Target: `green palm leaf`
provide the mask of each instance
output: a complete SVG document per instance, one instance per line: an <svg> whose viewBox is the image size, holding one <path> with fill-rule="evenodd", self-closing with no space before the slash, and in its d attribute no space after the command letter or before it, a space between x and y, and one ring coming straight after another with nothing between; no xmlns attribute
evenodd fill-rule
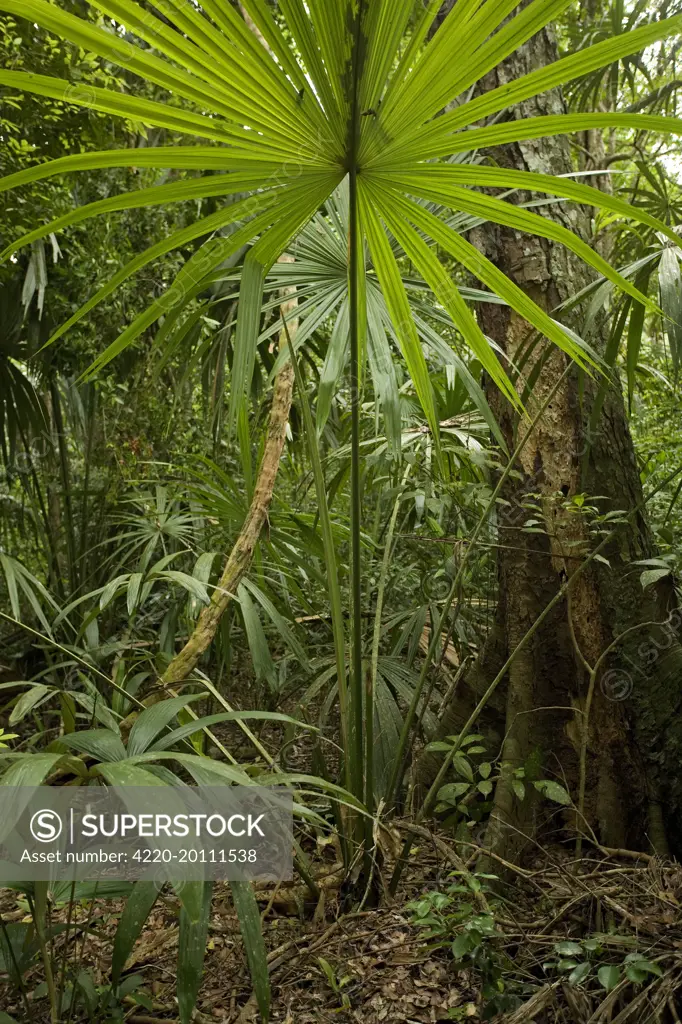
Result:
<svg viewBox="0 0 682 1024"><path fill-rule="evenodd" d="M370 182L370 190L385 222L429 285L436 297L448 312L453 322L460 330L472 350L486 371L512 402L518 402L516 393L510 385L507 377L492 351L488 342L455 285L432 250L416 232L412 230L406 221L395 215L391 198L385 201L383 196L374 192ZM401 205L404 212L407 208L402 200Z"/></svg>
<svg viewBox="0 0 682 1024"><path fill-rule="evenodd" d="M498 146L510 143L601 128L629 128L677 134L682 134L682 119L669 116L647 114L586 112L578 115L573 114L551 115L522 119L456 133L439 143L428 138L428 129L409 152L409 159L416 160L426 157L441 156L481 148Z"/></svg>
<svg viewBox="0 0 682 1024"><path fill-rule="evenodd" d="M394 197L414 225L429 234L437 244L441 245L471 273L481 280L542 334L553 341L582 367L594 362L594 357L576 343L575 336L565 330L534 303L526 294L500 271L470 243L428 210L400 198L396 193Z"/></svg>
<svg viewBox="0 0 682 1024"><path fill-rule="evenodd" d="M680 238L662 221L639 208L631 205L619 198L568 178L525 171L515 171L475 165L441 165L432 169L418 165L403 169L398 166L389 171L373 172L371 176L384 180L397 179L403 189L423 198L432 199L438 195L438 202L446 202L452 194L462 198L461 192L450 192L456 183L480 186L498 186L531 190L571 199L614 213L623 218L636 220L667 235L676 245ZM458 209L456 201L451 206Z"/></svg>
<svg viewBox="0 0 682 1024"><path fill-rule="evenodd" d="M585 262L639 301L649 304L646 299L627 279L623 277L586 243L573 233L554 221L500 200L471 191L451 186L447 191L447 196L454 209L480 215L486 220L550 239L562 244L582 258Z"/></svg>
<svg viewBox="0 0 682 1024"><path fill-rule="evenodd" d="M23 72L0 71L0 83L224 145L144 150L140 165L226 170L236 176L232 182L210 176L122 195L77 210L14 243L13 250L53 229L84 221L89 216L149 204L250 190L253 207L233 205L147 250L119 272L52 336L53 342L135 271L169 250L237 222L247 208L255 217L231 236L242 243L256 239L242 283L244 292L239 311L231 419L234 424L254 366L263 281L269 268L346 174L352 110L358 119L362 225L398 341L431 429L436 431L437 419L428 371L384 221L416 262L471 348L490 367L499 386L512 398L513 389L455 290L447 283L419 233L429 219L428 238L448 238L448 251L507 300L536 327L581 362L590 361L583 349L441 222L438 226L414 202L405 207L405 192L560 241L579 253L608 279L640 301L638 290L578 241L533 214L459 187L494 181L504 187L524 187L593 204L632 217L631 207L581 184L536 176L521 178L493 168L463 169L424 162L470 146L497 144L550 131L575 130L575 120L554 117L456 132L503 108L616 61L682 29L682 16L673 17L608 38L436 117L457 96L565 9L568 0L535 0L522 8L512 0L460 0L429 39L438 4L430 3L418 16L407 45L401 53L402 40L418 5L410 0L378 0L371 4L339 0L281 0L280 9L287 30L275 22L264 0L249 0L245 8L263 37L258 38L235 7L211 0L194 7L181 0L161 0L157 16L133 0L101 0L96 6L130 34L76 17L43 0L0 0L0 9L26 17L108 61L114 60L171 96L167 103ZM67 158L0 181L0 190L72 170L125 165L132 157L121 152ZM94 373L178 303L165 299L150 306L90 368ZM595 124L679 130L678 122L606 113ZM357 14L361 41L351 75L353 20ZM351 79L358 82L359 108L351 104ZM656 220L640 210L636 218L652 227ZM403 192L399 216L388 204ZM379 350L375 331L371 351L375 367ZM197 294L185 281L184 297ZM452 62L454 49L465 57ZM368 346L359 345L364 362Z"/></svg>
<svg viewBox="0 0 682 1024"><path fill-rule="evenodd" d="M433 392L425 359L412 317L409 304L397 264L386 234L365 188L361 187L359 191L361 218L372 258L397 338L423 409L434 436L438 438L438 429Z"/></svg>
<svg viewBox="0 0 682 1024"><path fill-rule="evenodd" d="M434 129L440 135L459 129L541 93L565 84L626 55L634 53L659 40L680 33L682 29L682 14L641 27L623 36L609 39L557 61L549 67L539 69L489 92L443 115Z"/></svg>
<svg viewBox="0 0 682 1024"><path fill-rule="evenodd" d="M83 205L19 238L0 254L2 258L38 239L96 216L128 209L178 202L213 196L231 195L249 190L257 186L262 179L262 174L253 173L246 175L227 174L171 183L138 190ZM248 210L251 204L246 204L244 209Z"/></svg>
<svg viewBox="0 0 682 1024"><path fill-rule="evenodd" d="M23 169L13 174L0 178L0 192L25 184L63 174L102 168L125 167L168 168L201 170L226 169L230 163L230 153L218 146L212 147L195 145L191 146L175 146L98 151L73 155Z"/></svg>
<svg viewBox="0 0 682 1024"><path fill-rule="evenodd" d="M0 85L26 92L48 97L78 106L82 106L121 117L134 119L144 123L225 143L234 142L234 134L218 122L209 117L149 100L140 99L98 87L75 85L60 79L31 73L0 70Z"/></svg>

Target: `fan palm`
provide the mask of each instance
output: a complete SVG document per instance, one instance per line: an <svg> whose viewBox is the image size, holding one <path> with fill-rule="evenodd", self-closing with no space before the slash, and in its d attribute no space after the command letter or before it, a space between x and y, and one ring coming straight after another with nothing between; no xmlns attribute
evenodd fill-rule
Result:
<svg viewBox="0 0 682 1024"><path fill-rule="evenodd" d="M320 366L316 395L316 426L319 434L323 434L340 380L348 364L348 189L345 180L296 238L292 260L275 263L265 277L264 325L258 338L258 351L271 381L289 360L286 349L274 354L273 340L282 332L281 293L296 288L298 325L292 344L297 352L305 345L311 366ZM155 337L159 373L182 346L185 381L201 364L208 365L218 378L222 370L214 366L216 358L224 363L226 356L225 335L230 333L242 270L225 268L210 272L187 297L186 305L177 304ZM378 405L382 411L386 441L393 454L400 449L406 401L401 388L401 372L395 365L391 319L371 261L365 258L367 316L366 337L369 373ZM426 284L418 275L401 273L417 334L425 346L431 375L443 370L451 387L457 379L503 449L504 440L479 384L456 345L442 337L434 327L452 328L452 321L428 300ZM484 219L461 213L447 222L461 235L479 225ZM469 287L458 287L463 298L475 301L495 301L493 294ZM399 263L404 263L405 253L394 240L391 248ZM255 373L251 393L257 395L262 378ZM318 337L322 330L327 335L321 344ZM442 212L436 204L430 204L434 212ZM208 324L201 332L201 320Z"/></svg>
<svg viewBox="0 0 682 1024"><path fill-rule="evenodd" d="M235 6L215 0L155 0L156 13L134 0L93 0L91 6L112 20L102 28L42 0L0 0L0 9L26 19L126 69L166 93L165 102L24 72L0 70L0 85L53 98L174 132L203 144L150 147L134 154L138 166L198 170L197 177L128 193L83 206L11 243L2 255L96 214L149 205L224 196L239 197L147 249L114 275L51 337L54 342L125 280L157 257L208 236L170 286L89 367L92 374L188 297L209 272L251 242L242 273L230 396L230 424L242 418L255 362L264 282L268 270L344 179L348 180L348 324L353 431L351 484L353 639L348 760L356 767L363 761L361 628L359 423L360 385L370 311L364 254L366 244L393 329L438 451L438 420L429 370L389 236L402 248L492 380L518 406L517 391L430 243L435 244L583 367L596 360L575 335L563 329L427 204L431 202L562 243L637 302L652 305L637 288L573 233L540 215L474 190L482 186L525 189L578 201L642 223L677 242L671 229L643 209L566 178L451 162L452 153L589 128L616 127L682 132L682 120L651 115L600 113L550 116L479 125L524 100L601 68L682 30L682 15L662 20L584 49L474 98L468 98L481 78L570 6L572 0L459 0L434 31L441 0L281 0L276 16L264 0L242 0L250 25ZM33 167L0 180L1 190L76 170L130 165L130 150L80 154ZM352 782L358 797L362 788L361 768ZM230 226L230 234L212 236Z"/></svg>

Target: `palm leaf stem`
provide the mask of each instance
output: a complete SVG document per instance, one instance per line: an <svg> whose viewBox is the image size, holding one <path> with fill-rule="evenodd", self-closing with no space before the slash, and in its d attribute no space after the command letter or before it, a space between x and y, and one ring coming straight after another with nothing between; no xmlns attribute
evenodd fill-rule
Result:
<svg viewBox="0 0 682 1024"><path fill-rule="evenodd" d="M372 751L368 750L368 758L364 758L364 726L371 718L373 711L368 706L363 717L361 581L361 506L360 409L361 405L360 384L360 316L358 291L359 259L358 202L357 177L360 140L360 105L362 26L364 3L360 0L355 16L352 58L351 97L348 142L349 204L349 314L351 419L351 592L352 617L351 696L352 715L351 750L345 753L351 758L351 774L354 794L361 800L364 792L366 806L371 814L373 784L371 771Z"/></svg>

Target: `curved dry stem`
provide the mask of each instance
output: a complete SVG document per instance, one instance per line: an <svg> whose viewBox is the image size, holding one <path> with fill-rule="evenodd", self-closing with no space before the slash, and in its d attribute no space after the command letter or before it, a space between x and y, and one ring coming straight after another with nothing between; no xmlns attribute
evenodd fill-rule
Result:
<svg viewBox="0 0 682 1024"><path fill-rule="evenodd" d="M182 650L175 655L162 677L164 687L185 680L195 667L199 659L214 639L219 622L250 566L259 537L266 522L285 442L293 390L293 367L287 362L275 379L272 405L262 458L251 504L243 525L228 558L209 605L202 609L197 624ZM281 305L282 316L286 317L296 308L295 285L286 289L287 294L294 296ZM283 256L280 261L291 262L293 257ZM296 331L297 320L291 326Z"/></svg>
<svg viewBox="0 0 682 1024"><path fill-rule="evenodd" d="M286 430L292 402L294 374L291 363L287 361L275 379L272 404L260 467L250 507L209 603L201 612L196 625L184 646L172 659L161 679L161 687L144 699L144 705L148 707L174 692L168 688L186 681L214 639L220 621L250 566L262 530L267 520L286 437ZM287 318L297 308L296 287L291 285L282 291L289 298L281 305L282 318ZM293 262L293 257L285 254L280 257L280 262ZM298 320L289 320L293 332L298 328ZM280 347L287 344L283 331L279 339ZM129 718L131 725L134 714Z"/></svg>

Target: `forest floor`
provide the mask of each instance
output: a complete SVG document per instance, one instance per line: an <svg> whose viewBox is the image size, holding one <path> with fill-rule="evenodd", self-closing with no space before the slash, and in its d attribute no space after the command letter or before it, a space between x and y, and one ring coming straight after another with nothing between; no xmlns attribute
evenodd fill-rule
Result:
<svg viewBox="0 0 682 1024"><path fill-rule="evenodd" d="M272 1024L437 1024L449 1021L503 1024L682 1024L682 866L641 854L603 850L587 844L578 859L569 841L545 849L531 843L519 867L497 859L477 875L482 827L472 830L472 843L461 844L445 829L417 827L406 817L376 831L382 862L375 870L377 906L362 905L362 894L346 892L338 843L333 836L308 836L302 841L322 895L315 900L298 878L275 887L265 882L256 884L272 985ZM259 1024L259 1016L229 884L217 882L214 889L203 978L194 1018L195 1024ZM151 1008L136 1005L129 996L122 1007L126 1024L178 1024L176 988L179 901L172 890L163 890L126 965L125 976L140 975ZM74 907L67 954L70 963L89 972L96 987L108 985L113 939L124 900L96 898L93 910L86 901ZM0 1024L3 1010L21 1024L51 1024L40 957L23 976L30 1011L0 973ZM285 769L314 774L310 736L304 733L287 746ZM32 921L25 894L0 888L0 915L5 922ZM220 741L247 762L253 751L234 724L215 729ZM388 880L406 835L413 838L411 854L394 898L388 895ZM481 926L481 940L475 949L456 960L451 945L468 928ZM449 905L429 908L439 934L428 935L416 908L439 894L449 895ZM258 737L269 749L282 750L283 736L277 723L264 723ZM61 971L65 950L62 935L55 938L55 959ZM497 1012L492 997L513 999L514 1008ZM52 907L51 924L66 920L67 908ZM74 935L73 923L89 923L89 933ZM88 1016L75 1012L71 1024L85 1024ZM302 709L297 705L281 709L298 718Z"/></svg>
<svg viewBox="0 0 682 1024"><path fill-rule="evenodd" d="M474 957L455 962L450 947L462 928L447 922L441 944L426 941L409 905L427 892L442 891L471 877L445 836L422 831L395 900L382 899L380 907L344 912L342 893L329 866L319 865L322 895L316 903L299 884L258 890L273 992L272 1021L281 1024L321 1024L327 1022L378 1024L425 1024L429 1022L494 1020L500 1024L680 1024L682 1009L682 867L645 857L638 860L589 851L577 862L567 850L541 851L522 868L499 870L511 879L493 890L469 893L476 910L495 922ZM256 1024L260 1020L251 988L242 943L227 884L216 883L203 980L195 1018L197 1024ZM125 971L142 975L153 1009L127 1005L124 1018L131 1024L169 1024L178 1020L174 994L178 935L178 903L174 895L163 893L146 924ZM111 943L122 901L97 901L91 932L82 949L79 937L69 955L80 956L98 984L106 984L111 958ZM1 890L0 911L5 921L24 920L29 909L21 893ZM521 1005L513 1011L495 1014L482 992L499 991L498 977ZM0 1009L29 1024L18 995L0 984ZM32 1024L47 1024L49 1017L46 998L30 999ZM38 960L24 980L29 993L39 985L43 972ZM599 979L601 970L609 966L619 972L610 993ZM637 959L649 965L634 983L624 975ZM571 984L567 979L580 963L589 964L589 974ZM83 904L76 913L84 921L89 909ZM458 863L465 874L452 875Z"/></svg>

